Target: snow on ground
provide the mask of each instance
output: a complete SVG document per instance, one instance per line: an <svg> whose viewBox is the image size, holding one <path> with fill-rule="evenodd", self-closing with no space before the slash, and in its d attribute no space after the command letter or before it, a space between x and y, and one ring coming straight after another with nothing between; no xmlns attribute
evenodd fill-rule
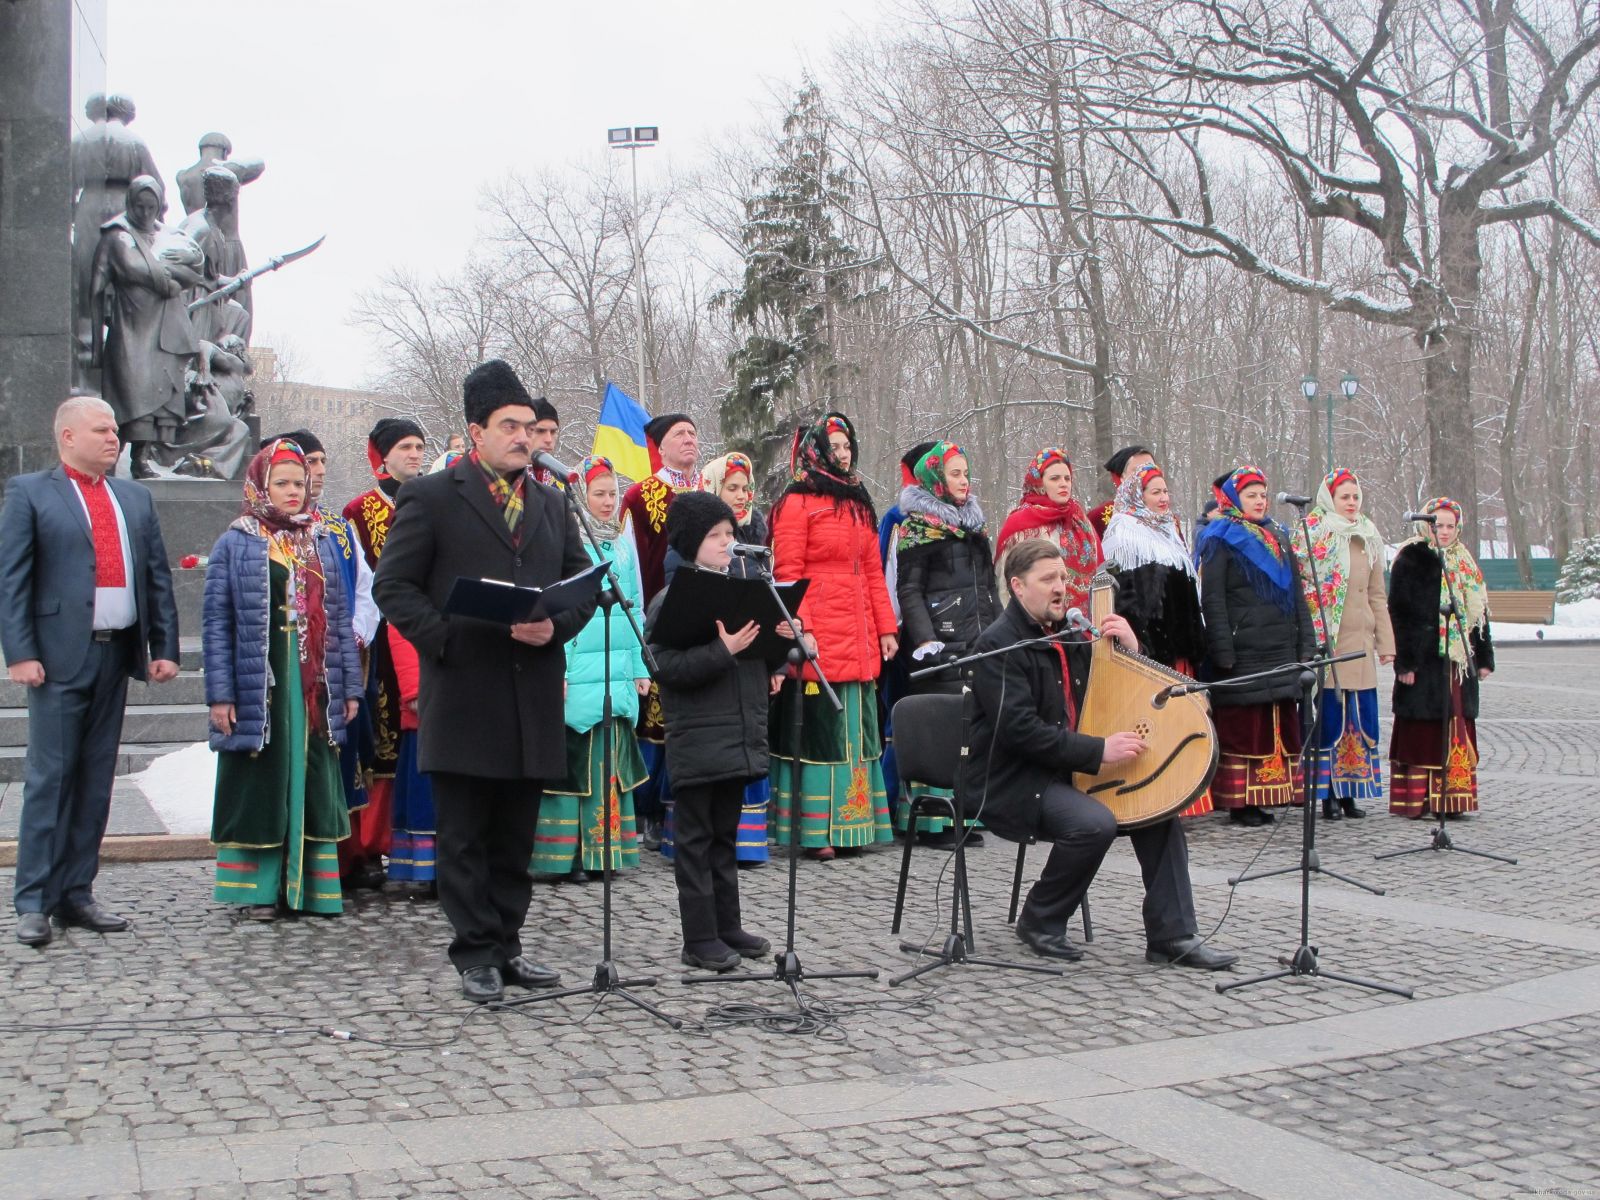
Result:
<svg viewBox="0 0 1600 1200"><path fill-rule="evenodd" d="M217 757L203 741L157 758L144 770L131 777L140 787L170 834L178 835L206 835L210 834Z"/></svg>
<svg viewBox="0 0 1600 1200"><path fill-rule="evenodd" d="M1591 598L1577 603L1556 605L1554 625L1516 624L1496 621L1491 624L1493 641L1533 641L1551 638L1600 640L1600 598ZM1493 592L1490 596L1491 608L1493 603Z"/></svg>

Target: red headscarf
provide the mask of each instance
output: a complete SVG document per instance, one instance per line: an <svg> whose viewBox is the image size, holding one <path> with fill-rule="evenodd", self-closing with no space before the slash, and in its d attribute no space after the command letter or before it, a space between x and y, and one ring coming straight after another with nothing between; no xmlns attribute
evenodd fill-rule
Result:
<svg viewBox="0 0 1600 1200"><path fill-rule="evenodd" d="M1068 605L1086 609L1091 583L1103 560L1099 539L1082 506L1075 496L1064 505L1058 504L1044 493L1043 472L1058 462L1072 468L1071 458L1059 447L1047 447L1036 455L1026 472L1021 499L1002 525L997 544L997 560L1003 564L1005 554L1015 540L1049 529L1060 545L1068 573Z"/></svg>

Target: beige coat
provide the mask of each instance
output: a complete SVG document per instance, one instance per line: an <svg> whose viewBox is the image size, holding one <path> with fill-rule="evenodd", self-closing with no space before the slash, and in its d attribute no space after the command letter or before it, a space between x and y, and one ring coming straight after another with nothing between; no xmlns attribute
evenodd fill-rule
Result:
<svg viewBox="0 0 1600 1200"><path fill-rule="evenodd" d="M1363 539L1355 538L1351 542L1350 570L1346 599L1336 640L1335 655L1366 651L1364 659L1339 664L1331 669L1329 684L1340 689L1357 691L1377 688L1377 656L1392 656L1395 652L1395 640L1388 610L1382 561L1370 561Z"/></svg>

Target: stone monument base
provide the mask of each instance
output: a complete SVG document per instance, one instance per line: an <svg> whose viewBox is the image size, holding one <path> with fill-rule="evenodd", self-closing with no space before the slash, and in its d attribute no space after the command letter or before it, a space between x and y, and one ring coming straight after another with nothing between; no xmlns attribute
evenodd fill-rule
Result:
<svg viewBox="0 0 1600 1200"><path fill-rule="evenodd" d="M242 483L235 481L184 479L156 479L138 481L152 493L173 577L181 637L187 638L200 636L204 568L181 569L178 564L187 555L207 556L219 536L240 513L242 501Z"/></svg>

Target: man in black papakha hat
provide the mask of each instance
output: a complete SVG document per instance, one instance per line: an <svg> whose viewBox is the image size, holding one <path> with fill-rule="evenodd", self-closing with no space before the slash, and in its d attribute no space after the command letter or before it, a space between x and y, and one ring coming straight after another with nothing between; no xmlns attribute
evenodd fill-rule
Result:
<svg viewBox="0 0 1600 1200"><path fill-rule="evenodd" d="M576 524L558 491L531 478L528 471L538 416L533 400L508 364L493 359L475 368L463 382L463 398L473 449L451 467L415 480L400 490L394 523L376 573L375 595L386 616L415 648L420 662L418 767L431 778L437 821L437 880L440 903L455 933L448 954L460 973L465 997L481 1004L502 998L504 985L545 988L559 983L558 973L524 956L520 934L531 896L530 862L545 779L562 779L567 772L563 690L566 642L576 635L594 612L593 601L548 619L507 626L444 613L446 599L457 578L488 578L543 588L591 566Z"/></svg>

